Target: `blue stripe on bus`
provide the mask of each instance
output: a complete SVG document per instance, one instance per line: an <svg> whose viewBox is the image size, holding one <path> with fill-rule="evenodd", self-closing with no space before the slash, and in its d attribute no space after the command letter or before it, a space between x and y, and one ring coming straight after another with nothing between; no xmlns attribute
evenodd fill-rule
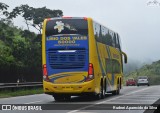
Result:
<svg viewBox="0 0 160 113"><path fill-rule="evenodd" d="M75 75L64 74L62 75L60 75L52 78L50 79L54 84L54 81L60 78L67 77L65 76L69 77L67 76L73 76ZM80 81L78 81L78 83L81 82L85 81L86 79L85 75L84 78L84 79Z"/></svg>

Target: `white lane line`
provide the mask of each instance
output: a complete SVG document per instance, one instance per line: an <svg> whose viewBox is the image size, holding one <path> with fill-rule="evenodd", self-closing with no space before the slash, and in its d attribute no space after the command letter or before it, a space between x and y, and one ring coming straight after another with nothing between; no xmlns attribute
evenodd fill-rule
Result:
<svg viewBox="0 0 160 113"><path fill-rule="evenodd" d="M127 94L116 97L112 98L111 99L100 102L96 103L95 104L84 107L81 108L76 110L72 110L72 111L66 113L74 113L80 111L80 110L88 108L94 106L98 104L102 104L106 102L108 102L112 100L118 99L118 98L122 97L136 93L142 91L146 90L150 88L151 88L153 87L149 87L135 91L132 92Z"/></svg>
<svg viewBox="0 0 160 113"><path fill-rule="evenodd" d="M156 101L158 99L148 99L150 100L146 99L148 100L144 99L146 100L141 99L135 100L137 99L131 99L127 98L129 99L125 98L122 98L117 100L126 100L139 101Z"/></svg>
<svg viewBox="0 0 160 113"><path fill-rule="evenodd" d="M131 100L138 99L136 100L141 99L156 99L156 100L160 98L156 97L135 97L127 98L129 97L125 98L120 98L117 100L122 99L133 99Z"/></svg>
<svg viewBox="0 0 160 113"><path fill-rule="evenodd" d="M136 94L138 95L133 95L137 97L139 96L140 97L141 96L145 97L143 96L148 97L160 97L160 95L156 95L152 94L148 95L150 94L145 95L143 94ZM127 96L128 96L128 95L127 94ZM129 96L130 96L130 95L129 94Z"/></svg>
<svg viewBox="0 0 160 113"><path fill-rule="evenodd" d="M139 102L137 103L131 103L127 102L129 103L123 102L106 102L106 104L141 104Z"/></svg>
<svg viewBox="0 0 160 113"><path fill-rule="evenodd" d="M106 100L98 103L96 104L101 104L109 101L117 99L121 97L127 96L138 92L146 90L152 87L148 87L143 89L142 89L135 91L134 91L130 93L119 96L115 97L116 98L112 98L108 100Z"/></svg>
<svg viewBox="0 0 160 113"><path fill-rule="evenodd" d="M25 103L23 104L31 104L35 103L44 102L42 100L40 101L36 101Z"/></svg>

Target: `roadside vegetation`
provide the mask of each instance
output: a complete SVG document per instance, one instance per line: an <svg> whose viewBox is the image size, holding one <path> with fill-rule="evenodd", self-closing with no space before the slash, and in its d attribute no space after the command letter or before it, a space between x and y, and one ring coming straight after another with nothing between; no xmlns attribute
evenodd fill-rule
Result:
<svg viewBox="0 0 160 113"><path fill-rule="evenodd" d="M7 4L3 3L0 2L0 79L0 83L14 83L18 81L21 82L38 82L42 81L41 56L41 37L42 23L45 17L46 18L62 16L63 12L60 10L55 10L47 9L46 7L38 8L34 8L27 5L22 5L15 7L11 12L7 12L9 7ZM12 22L15 17L20 16L24 19L23 21L26 26L26 29L20 28L16 26L14 26L13 22ZM29 29L33 28L38 31L37 32L36 34Z"/></svg>
<svg viewBox="0 0 160 113"><path fill-rule="evenodd" d="M160 60L155 62L154 62L150 65L145 65L141 67L141 68L134 71L128 74L126 74L125 79L125 80L129 78L133 78L137 79L138 76L148 76L149 77L149 81L151 85L160 85Z"/></svg>
<svg viewBox="0 0 160 113"><path fill-rule="evenodd" d="M0 91L0 98L5 98L19 96L29 95L38 94L42 94L43 92L43 88L38 88L36 89L23 89L14 91L8 90Z"/></svg>

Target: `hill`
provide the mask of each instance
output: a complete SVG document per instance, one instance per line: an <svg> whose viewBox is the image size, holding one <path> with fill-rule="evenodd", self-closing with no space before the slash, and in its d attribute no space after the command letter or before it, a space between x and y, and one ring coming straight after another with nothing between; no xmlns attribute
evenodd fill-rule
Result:
<svg viewBox="0 0 160 113"><path fill-rule="evenodd" d="M153 85L158 84L160 84L160 59L159 61L153 62L153 63L149 65L145 65L141 67L141 68L134 71L128 74L127 73L125 79L132 77L136 79L137 79L138 76L148 76L150 81L150 84L155 84Z"/></svg>

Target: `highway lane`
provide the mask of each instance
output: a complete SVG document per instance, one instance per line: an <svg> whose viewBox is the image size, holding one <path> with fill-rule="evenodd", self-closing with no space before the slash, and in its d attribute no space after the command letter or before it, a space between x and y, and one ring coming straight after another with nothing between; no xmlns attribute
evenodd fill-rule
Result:
<svg viewBox="0 0 160 113"><path fill-rule="evenodd" d="M105 106L103 105L106 104L151 104L158 100L160 97L160 85L156 86L141 86L139 87L135 86L123 87L123 89L121 91L120 95L115 95L107 94L107 96L105 99L97 100L93 100L89 98L83 97L73 97L70 102L55 102L53 97L49 95L42 94L25 96L16 97L0 99L0 104L45 104L45 105L49 104L53 105L56 104L60 104L58 109L62 109L64 108L65 110L58 111L60 110L48 111L47 109L47 113L55 113L59 112L60 113L62 112L67 113L65 112L72 113L76 113L74 112L81 113L98 113L96 112L105 113L142 113L145 111L143 110L129 110L131 111L125 110L103 110ZM23 111L25 113L25 112L36 113L43 113L46 111ZM22 111L4 111L7 113L15 113L22 112ZM95 108L97 108L97 110L91 110ZM76 105L81 105L77 107ZM66 108L71 108L70 110ZM65 106L63 105L64 103L65 105ZM2 112L1 110L0 113Z"/></svg>

